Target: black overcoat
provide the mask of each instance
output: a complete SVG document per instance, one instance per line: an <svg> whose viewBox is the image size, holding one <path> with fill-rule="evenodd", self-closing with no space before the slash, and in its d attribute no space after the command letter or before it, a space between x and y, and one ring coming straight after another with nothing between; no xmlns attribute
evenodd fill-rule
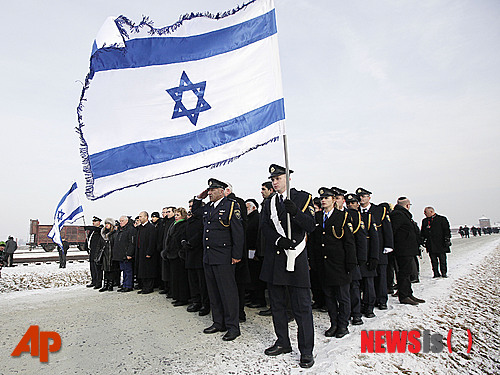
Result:
<svg viewBox="0 0 500 375"><path fill-rule="evenodd" d="M451 239L451 233L449 221L445 216L436 214L430 218L425 218L422 220L421 235L425 242L425 247L429 253L436 253L440 254L445 253L450 253L450 247L446 243L446 241Z"/></svg>
<svg viewBox="0 0 500 375"><path fill-rule="evenodd" d="M397 257L402 257L415 256L419 255L420 237L420 232L416 223L412 219L412 213L404 207L400 205L396 205L394 209L390 214L392 227L394 235L394 255Z"/></svg>
<svg viewBox="0 0 500 375"><path fill-rule="evenodd" d="M137 263L137 278L155 278L157 275L157 267L159 267L159 253L157 252L155 230L155 226L148 221L145 225L140 224L137 228L137 241L136 245L137 253L136 251L137 257L136 261ZM145 256L151 256L148 258Z"/></svg>

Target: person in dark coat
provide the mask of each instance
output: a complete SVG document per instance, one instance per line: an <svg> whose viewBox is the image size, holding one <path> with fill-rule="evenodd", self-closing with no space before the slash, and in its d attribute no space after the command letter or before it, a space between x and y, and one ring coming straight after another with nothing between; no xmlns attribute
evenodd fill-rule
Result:
<svg viewBox="0 0 500 375"><path fill-rule="evenodd" d="M224 190L228 185L224 182L211 178L208 182L209 187L196 197L193 204L193 212L200 208L203 199L209 196L211 203L203 208L203 238L204 254L203 261L213 321L212 325L202 331L207 334L211 334L227 330L226 334L221 338L225 341L231 341L240 336L239 317L238 289L235 277L235 265L243 258L244 244L244 233L241 210L237 202L224 196Z"/></svg>
<svg viewBox="0 0 500 375"><path fill-rule="evenodd" d="M329 329L325 332L325 336L341 338L348 334L348 326L351 312L350 295L351 272L357 265L356 255L352 225L349 220L349 215L347 211L337 209L334 204L337 193L331 189L323 187L318 190L322 204L322 210L315 213L316 228L311 234L309 242L316 252L321 254L320 259L319 275L322 282L331 325Z"/></svg>
<svg viewBox="0 0 500 375"><path fill-rule="evenodd" d="M247 251L244 251L241 261L236 264L235 273L235 277L238 288L239 308L239 318L240 322L246 322L245 303L245 291L247 286L251 281L251 279L248 264L248 255ZM237 202L240 208L244 233L245 237L246 236L247 220L247 212L245 202L242 198L238 197L234 194L232 185L226 182L227 186L224 190L224 196ZM246 238L244 240L246 249Z"/></svg>
<svg viewBox="0 0 500 375"><path fill-rule="evenodd" d="M189 207L191 212L191 216L188 215L186 230L186 240L181 243L186 254L186 258L185 265L188 273L188 277L191 299L191 303L187 308L187 312L198 312L199 316L204 316L210 314L210 303L203 266L203 204L195 211L193 211L194 198L189 201Z"/></svg>
<svg viewBox="0 0 500 375"><path fill-rule="evenodd" d="M353 325L363 325L361 309L361 284L363 277L361 271L361 267L366 265L368 258L368 246L367 239L368 235L362 219L361 214L358 209L359 203L359 198L354 194L350 193L350 194L345 195L345 199L349 216L349 221L352 225L356 252L357 265L351 272L351 276L352 280L350 286L351 314Z"/></svg>
<svg viewBox="0 0 500 375"><path fill-rule="evenodd" d="M305 248L307 234L315 229L314 210L312 203L312 196L306 192L290 188L290 196L286 197L287 191L286 169L273 163L269 168L270 176L276 194L264 202L261 219L261 227L266 243L264 259L260 278L267 283L271 305L274 329L277 337L275 344L265 350L265 354L272 356L292 352L288 329L288 319L286 311L286 294L289 290L292 310L298 326L298 344L301 355L299 365L304 368L308 368L314 365L313 351L314 343L314 334L308 258ZM287 215L289 215L291 223L291 233L288 234Z"/></svg>
<svg viewBox="0 0 500 375"><path fill-rule="evenodd" d="M412 215L409 210L411 206L410 200L405 197L399 197L395 208L391 213L391 223L394 235L394 253L398 267L397 279L398 285L398 295L400 303L404 304L417 305L426 301L413 296L410 279L415 270L415 266L414 257L418 255L420 243L421 242L419 229L416 223L412 220Z"/></svg>
<svg viewBox="0 0 500 375"><path fill-rule="evenodd" d="M138 291L138 294L148 294L153 292L154 282L159 264L159 255L156 248L155 227L148 221L149 216L147 212L143 211L139 214L140 225L137 228L136 258L137 266L137 276L140 280L142 289Z"/></svg>
<svg viewBox="0 0 500 375"><path fill-rule="evenodd" d="M360 198L361 213L365 211L372 214L372 218L377 227L379 243L379 255L377 267L377 275L374 279L376 296L375 305L381 310L387 309L388 294L387 279L387 266L389 262L388 258L388 254L393 251L393 233L387 209L383 206L370 203L372 193L361 187L356 190L356 192Z"/></svg>
<svg viewBox="0 0 500 375"><path fill-rule="evenodd" d="M421 231L421 235L430 258L434 275L434 278L439 277L447 278L447 253L450 253L451 239L451 234L450 225L448 219L444 216L436 214L434 208L429 206L424 209L424 214L426 217L422 220Z"/></svg>
<svg viewBox="0 0 500 375"><path fill-rule="evenodd" d="M248 266L250 273L251 282L248 287L250 294L250 302L246 305L251 308L267 307L265 296L265 284L259 277L261 270L263 257L258 256L260 246L259 237L260 216L258 211L259 203L254 199L248 199L245 201L248 219L246 231L246 249L248 256Z"/></svg>
<svg viewBox="0 0 500 375"><path fill-rule="evenodd" d="M66 241L66 238L62 238L62 248L58 246L59 258L59 268L66 268L66 259L67 253L69 249L70 245L68 241Z"/></svg>
<svg viewBox="0 0 500 375"><path fill-rule="evenodd" d="M119 225L114 242L113 249L113 260L119 262L120 269L123 273L123 280L122 287L117 290L120 292L129 292L133 290L133 258L135 254L135 241L137 232L133 224L133 221L126 216L121 216L119 220Z"/></svg>
<svg viewBox="0 0 500 375"><path fill-rule="evenodd" d="M106 218L104 227L101 230L101 236L103 239L103 245L100 251L102 254L101 260L102 264L102 268L104 272L104 282L103 287L98 292L113 291L113 287L116 280L119 279L119 264L117 261L113 261L112 250L114 242L115 233L115 220L111 218Z"/></svg>
<svg viewBox="0 0 500 375"><path fill-rule="evenodd" d="M373 311L376 299L376 295L374 282L374 278L377 274L377 267L380 253L379 248L379 236L376 225L372 217L372 214L367 211L362 212L360 208L360 197L356 194L349 194L348 209L359 212L361 219L360 225L366 236L366 244L367 248L366 253L366 262L360 264L360 270L362 278L361 283L362 297L360 313L369 318L373 318L376 316Z"/></svg>
<svg viewBox="0 0 500 375"><path fill-rule="evenodd" d="M161 254L165 250L166 255L166 247L167 249L166 240L167 234L170 227L175 221L174 214L175 207L171 206L163 208L162 213L163 218L162 221L162 229L160 247L158 247ZM161 278L163 283L162 288L159 293L162 294L166 294L166 298L172 298L169 282L170 278L170 267L168 258L164 258L162 255L161 260Z"/></svg>
<svg viewBox="0 0 500 375"><path fill-rule="evenodd" d="M170 279L169 283L173 299L172 303L175 307L187 305L189 302L190 294L189 289L188 274L185 266L186 252L181 243L186 240L187 211L182 207L174 209L174 216L175 220L168 230L165 241L166 241L166 257L169 261L170 269Z"/></svg>
<svg viewBox="0 0 500 375"><path fill-rule="evenodd" d="M4 252L7 256L7 267L13 267L13 255L14 253L17 249L17 243L12 236L9 236L7 241L6 242L6 246Z"/></svg>
<svg viewBox="0 0 500 375"><path fill-rule="evenodd" d="M101 223L101 219L94 215L92 222L93 226L85 226L84 228L87 232L87 238L85 244L85 248L89 255L89 262L90 266L91 280L90 284L85 286L89 288L92 287L95 289L100 289L102 286L103 272L102 267L102 263L96 263L96 257L99 251L103 245L103 239L100 234L102 227Z"/></svg>

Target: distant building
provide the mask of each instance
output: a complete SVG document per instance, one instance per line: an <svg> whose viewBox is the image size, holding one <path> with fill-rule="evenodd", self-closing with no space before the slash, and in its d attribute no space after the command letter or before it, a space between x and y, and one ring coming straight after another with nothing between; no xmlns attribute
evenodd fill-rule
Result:
<svg viewBox="0 0 500 375"><path fill-rule="evenodd" d="M479 224L480 228L484 228L491 227L490 220L490 219L483 216L484 217L479 218Z"/></svg>

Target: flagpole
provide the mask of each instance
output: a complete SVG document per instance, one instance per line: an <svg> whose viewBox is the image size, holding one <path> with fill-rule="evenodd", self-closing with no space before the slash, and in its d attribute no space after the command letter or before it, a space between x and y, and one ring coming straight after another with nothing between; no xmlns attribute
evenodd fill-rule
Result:
<svg viewBox="0 0 500 375"><path fill-rule="evenodd" d="M287 139L287 135L283 133L284 154L285 159L286 179L286 186L287 198L290 199L290 174L289 167L288 154ZM288 237L290 240L292 236L291 225L291 220L290 215L291 214L287 213L287 221Z"/></svg>

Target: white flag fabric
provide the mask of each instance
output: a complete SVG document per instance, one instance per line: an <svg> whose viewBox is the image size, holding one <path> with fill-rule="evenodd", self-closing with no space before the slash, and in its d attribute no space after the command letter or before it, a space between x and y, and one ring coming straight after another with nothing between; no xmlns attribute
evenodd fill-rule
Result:
<svg viewBox="0 0 500 375"><path fill-rule="evenodd" d="M216 167L232 161L255 148L277 140L284 132L284 102L282 90L275 9L272 0L255 0L230 11L214 15L209 13L193 13L182 16L178 23L156 30L147 16L137 25L123 16L107 18L94 43L90 66L78 109L81 152L86 180L86 194L89 199L98 199L114 191L162 178L170 177L206 167Z"/></svg>
<svg viewBox="0 0 500 375"><path fill-rule="evenodd" d="M84 217L83 208L80 202L76 182L74 182L69 190L62 198L56 208L54 216L54 223L52 229L47 235L50 238L58 245L62 248L62 242L60 234L60 230L64 225L74 223L78 219Z"/></svg>

